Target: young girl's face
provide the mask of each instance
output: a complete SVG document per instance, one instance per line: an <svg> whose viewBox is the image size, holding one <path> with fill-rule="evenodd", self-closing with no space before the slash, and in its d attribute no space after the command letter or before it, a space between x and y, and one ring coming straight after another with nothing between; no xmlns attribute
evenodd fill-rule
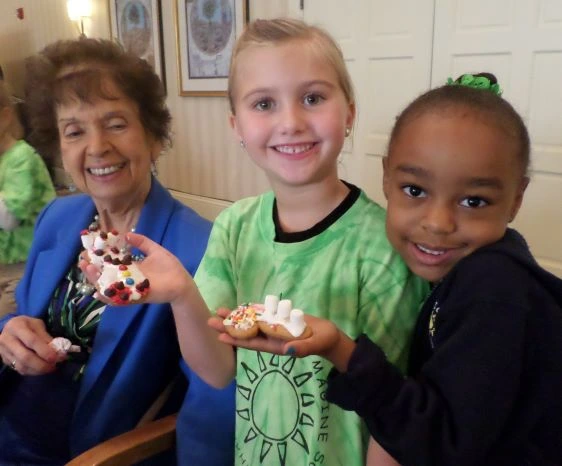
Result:
<svg viewBox="0 0 562 466"><path fill-rule="evenodd" d="M442 279L459 260L486 245L497 241L504 235L507 225L514 217L519 209L527 182L522 165L517 158L517 144L495 125L461 110L444 113L427 113L406 124L392 146L390 155L384 160L384 191L388 201L387 234L390 241L416 275L433 282Z"/></svg>
<svg viewBox="0 0 562 466"><path fill-rule="evenodd" d="M310 45L302 41L292 41L282 45L251 46L240 53L238 57L234 95L235 115L231 116L231 124L240 139L244 141L247 151L257 165L265 171L274 189L283 186L304 186L328 180L337 182L337 159L344 141L346 128L351 127L354 117L354 105L348 102L341 88L334 67L315 52Z"/></svg>

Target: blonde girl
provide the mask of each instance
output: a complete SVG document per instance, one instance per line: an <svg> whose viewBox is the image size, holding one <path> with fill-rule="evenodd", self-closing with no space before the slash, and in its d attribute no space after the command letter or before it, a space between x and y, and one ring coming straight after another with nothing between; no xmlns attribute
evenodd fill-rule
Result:
<svg viewBox="0 0 562 466"><path fill-rule="evenodd" d="M364 465L370 436L358 416L329 404L325 398L328 373L332 366L320 357L302 359L274 356L241 349L236 351L218 341L216 332L206 324L210 313L220 307L233 308L242 302L262 302L266 294L282 294L307 313L331 320L353 338L365 333L382 345L390 359L402 367L419 303L425 295L426 283L413 277L385 238L385 212L357 187L340 179L336 165L345 139L351 132L355 117L355 98L340 48L325 31L292 19L257 20L249 25L236 44L232 59L229 85L230 123L240 144L269 180L273 191L237 202L220 214L213 227L209 245L194 282L175 259L146 238L130 234L130 242L148 254L143 266L153 285L150 299L171 301L184 356L188 364L209 384L222 387L236 377L236 408L235 459L236 465ZM221 329L221 320L215 317L210 326Z"/></svg>

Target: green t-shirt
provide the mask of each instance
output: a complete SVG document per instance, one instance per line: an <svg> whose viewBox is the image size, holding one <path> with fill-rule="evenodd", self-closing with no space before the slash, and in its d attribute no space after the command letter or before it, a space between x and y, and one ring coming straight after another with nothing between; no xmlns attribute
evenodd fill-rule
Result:
<svg viewBox="0 0 562 466"><path fill-rule="evenodd" d="M33 148L24 141L20 140L0 156L0 196L7 208L19 221L19 226L13 230L7 231L0 229L0 264L10 264L25 261L32 241L35 220L39 212L49 201L55 197L55 191L50 176L42 158L37 154Z"/></svg>
<svg viewBox="0 0 562 466"><path fill-rule="evenodd" d="M358 199L337 221L314 237L295 243L274 243L275 229L272 214L274 197L272 192L260 196L239 201L221 213L214 224L208 247L195 279L210 309L226 306L232 308L243 302L262 302L267 294L280 294L306 313L331 320L353 339L364 332L382 347L390 360L404 369L409 341L419 306L427 292L427 285L412 275L385 238L385 211L362 193ZM299 359L239 349L237 353L236 438L236 465L335 465L358 466L364 464L368 438L364 424L355 413L345 411L325 401L327 376L332 365L318 356Z"/></svg>

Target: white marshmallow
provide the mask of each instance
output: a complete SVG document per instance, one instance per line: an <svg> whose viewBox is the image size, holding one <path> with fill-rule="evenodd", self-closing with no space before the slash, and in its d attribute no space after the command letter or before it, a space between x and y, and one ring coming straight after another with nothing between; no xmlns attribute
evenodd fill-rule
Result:
<svg viewBox="0 0 562 466"><path fill-rule="evenodd" d="M290 314L290 321L284 324L286 329L295 337L300 336L304 332L306 325L304 318L304 314L302 310L298 309L293 309Z"/></svg>
<svg viewBox="0 0 562 466"><path fill-rule="evenodd" d="M264 306L264 316L267 317L271 317L276 313L279 302L279 298L275 295L268 295L265 297Z"/></svg>
<svg viewBox="0 0 562 466"><path fill-rule="evenodd" d="M292 301L288 299L284 299L280 301L279 300L279 304L277 308L277 319L281 321L287 320L289 317L292 307Z"/></svg>
<svg viewBox="0 0 562 466"><path fill-rule="evenodd" d="M94 243L94 239L92 235L88 233L89 234L81 235L82 244L84 249L88 251L88 250L92 249Z"/></svg>
<svg viewBox="0 0 562 466"><path fill-rule="evenodd" d="M106 243L106 241L99 236L97 236L94 241L94 249L101 249L101 250L105 249Z"/></svg>

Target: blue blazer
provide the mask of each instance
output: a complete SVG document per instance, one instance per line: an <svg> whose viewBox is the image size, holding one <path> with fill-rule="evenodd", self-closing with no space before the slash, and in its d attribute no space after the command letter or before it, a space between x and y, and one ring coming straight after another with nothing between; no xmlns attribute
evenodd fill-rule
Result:
<svg viewBox="0 0 562 466"><path fill-rule="evenodd" d="M181 357L172 313L168 304L139 304L122 307L107 306L99 323L91 356L82 379L72 422L69 442L72 457L106 439L135 427L142 416L170 382L179 374ZM17 314L11 314L0 320L0 332L8 320L19 313L38 318L45 318L49 301L59 283L74 262L81 247L80 231L88 226L95 214L95 207L90 197L84 194L55 199L42 212L37 220L34 239L23 277L16 291L18 305ZM176 255L193 275L205 251L211 226L209 222L173 198L155 178L135 230L159 243ZM215 391L217 398L214 403L222 406L221 412L227 417L234 417L234 406L224 402L225 391ZM179 410L184 393L180 391L159 416ZM208 444L199 448L215 448L213 438L208 438ZM217 419L202 419L202 429L206 422L215 425ZM194 384L202 391L213 390L206 385ZM188 379L192 374L184 363L184 371ZM0 372L0 385L4 378Z"/></svg>

